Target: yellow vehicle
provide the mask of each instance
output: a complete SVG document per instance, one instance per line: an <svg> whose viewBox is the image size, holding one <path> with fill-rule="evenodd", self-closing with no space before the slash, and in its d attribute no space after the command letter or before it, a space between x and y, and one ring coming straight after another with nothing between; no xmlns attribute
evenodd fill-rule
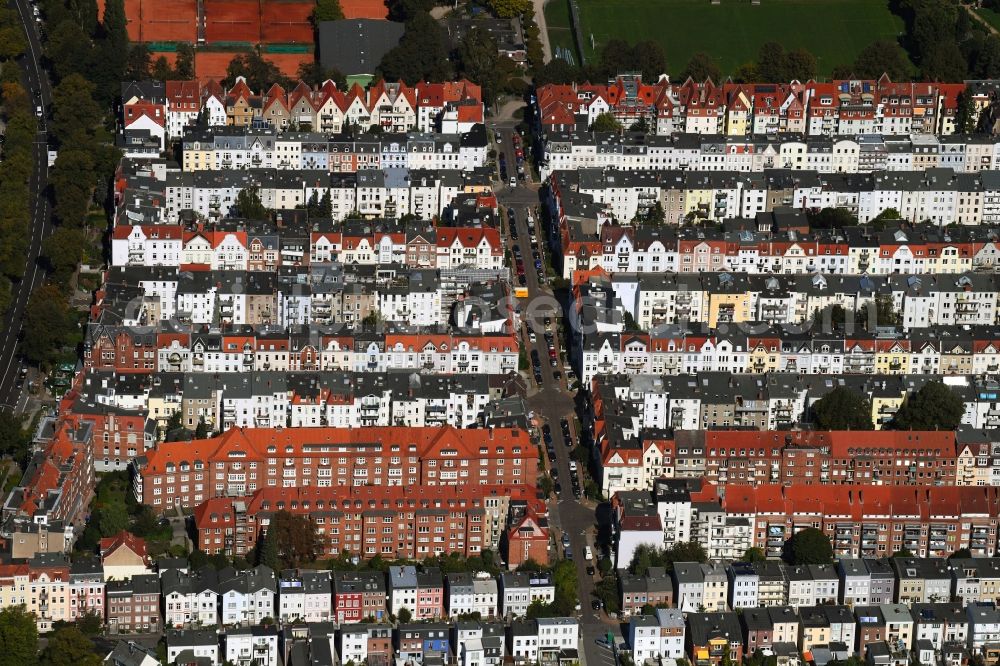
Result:
<svg viewBox="0 0 1000 666"><path fill-rule="evenodd" d="M515 288L514 293L515 297L520 298L528 298L528 291L527 287L519 287L521 286Z"/></svg>

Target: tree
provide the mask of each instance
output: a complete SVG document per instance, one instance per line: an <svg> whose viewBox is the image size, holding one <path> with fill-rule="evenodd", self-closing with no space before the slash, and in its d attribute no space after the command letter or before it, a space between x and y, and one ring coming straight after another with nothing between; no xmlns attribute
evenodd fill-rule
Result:
<svg viewBox="0 0 1000 666"><path fill-rule="evenodd" d="M11 457L22 466L26 463L29 455L31 439L30 433L26 430L24 417L18 416L4 409L0 414L0 455Z"/></svg>
<svg viewBox="0 0 1000 666"><path fill-rule="evenodd" d="M196 425L194 436L195 439L204 439L208 438L209 434L208 428L206 423L204 417L201 417Z"/></svg>
<svg viewBox="0 0 1000 666"><path fill-rule="evenodd" d="M237 55L232 59L227 67L227 74L223 85L230 86L240 77L245 79L248 86L254 90L267 90L273 84L287 85L288 82L274 63L265 59L255 51Z"/></svg>
<svg viewBox="0 0 1000 666"><path fill-rule="evenodd" d="M855 59L852 70L854 76L865 79L878 79L884 72L894 81L904 81L910 78L912 68L903 49L895 41L880 39L871 43L862 50Z"/></svg>
<svg viewBox="0 0 1000 666"><path fill-rule="evenodd" d="M988 35L985 38L981 47L975 54L973 69L975 75L979 78L997 78L1000 74L1000 38L995 35Z"/></svg>
<svg viewBox="0 0 1000 666"><path fill-rule="evenodd" d="M957 99L957 107L955 121L955 129L956 133L967 134L975 132L976 128L973 102L967 89L963 89Z"/></svg>
<svg viewBox="0 0 1000 666"><path fill-rule="evenodd" d="M314 25L318 26L319 22L343 20L345 17L339 0L317 0L316 8L314 8L312 17Z"/></svg>
<svg viewBox="0 0 1000 666"><path fill-rule="evenodd" d="M663 567L671 571L675 562L695 562L704 563L708 561L707 553L701 544L694 542L680 542L667 549L661 549L647 545L640 545L635 549L632 560L629 566L629 570L633 575L644 576L650 567Z"/></svg>
<svg viewBox="0 0 1000 666"><path fill-rule="evenodd" d="M957 559L968 559L972 558L972 554L970 549L964 547L955 551L955 552L948 556L948 560Z"/></svg>
<svg viewBox="0 0 1000 666"><path fill-rule="evenodd" d="M384 56L377 70L388 81L401 80L411 85L421 80L440 81L449 79L452 74L448 56L449 49L446 36L439 24L427 12L418 12L407 22L404 34L399 44Z"/></svg>
<svg viewBox="0 0 1000 666"><path fill-rule="evenodd" d="M622 124L608 111L597 116L594 121L590 126L590 131L594 132L617 133L621 133L623 129Z"/></svg>
<svg viewBox="0 0 1000 666"><path fill-rule="evenodd" d="M568 63L561 58L553 58L552 60L535 69L533 77L534 84L538 87L549 84L569 84L581 80L581 74L580 69Z"/></svg>
<svg viewBox="0 0 1000 666"><path fill-rule="evenodd" d="M70 20L64 20L51 28L45 52L52 64L52 69L57 80L61 80L72 74L88 71L95 59L91 41L78 22Z"/></svg>
<svg viewBox="0 0 1000 666"><path fill-rule="evenodd" d="M938 81L947 81L964 80L968 74L968 66L958 46L954 41L937 43L922 60L921 69L921 75L925 80Z"/></svg>
<svg viewBox="0 0 1000 666"><path fill-rule="evenodd" d="M495 16L499 18L511 18L525 13L531 8L531 4L530 0L488 0L487 5Z"/></svg>
<svg viewBox="0 0 1000 666"><path fill-rule="evenodd" d="M160 55L156 58L151 67L150 76L152 79L160 81L175 78L175 72L170 66L165 56Z"/></svg>
<svg viewBox="0 0 1000 666"><path fill-rule="evenodd" d="M539 477L538 484L539 489L544 496L547 497L551 495L554 489L554 483L551 477L547 475L544 475Z"/></svg>
<svg viewBox="0 0 1000 666"><path fill-rule="evenodd" d="M48 237L43 240L41 254L51 273L50 278L57 284L68 285L73 274L82 258L82 253L86 240L85 234L82 230L64 226L60 226Z"/></svg>
<svg viewBox="0 0 1000 666"><path fill-rule="evenodd" d="M286 511L277 511L271 518L266 530L264 539L265 545L263 549L270 561L261 561L276 570L297 568L304 564L314 562L321 549L321 543L314 522L307 516L294 515Z"/></svg>
<svg viewBox="0 0 1000 666"><path fill-rule="evenodd" d="M410 610L406 607L402 607L397 614L397 619L400 624L405 624L411 622L412 618L412 614Z"/></svg>
<svg viewBox="0 0 1000 666"><path fill-rule="evenodd" d="M50 173L50 183L54 197L53 213L63 226L81 230L85 226L94 190L95 168L93 154L85 148L76 147L87 142L87 138L77 141L71 140L66 149L61 150ZM52 242L46 246L46 252L51 252L50 259L64 264L79 250L65 245L77 239L67 235ZM59 267L59 263L53 263L53 267Z"/></svg>
<svg viewBox="0 0 1000 666"><path fill-rule="evenodd" d="M34 616L26 612L24 605L6 607L0 611L0 666L33 666L38 664L38 638L37 627Z"/></svg>
<svg viewBox="0 0 1000 666"><path fill-rule="evenodd" d="M277 531L273 532L269 529L265 534L263 539L258 540L258 550L256 556L256 564L267 566L276 571L280 571L282 569L279 549Z"/></svg>
<svg viewBox="0 0 1000 666"><path fill-rule="evenodd" d="M235 211L237 216L250 219L266 219L268 216L268 210L263 204L259 195L259 188L255 186L251 186L243 189L237 195L235 206Z"/></svg>
<svg viewBox="0 0 1000 666"><path fill-rule="evenodd" d="M299 66L297 74L299 79L311 86L322 86L327 80L331 80L339 89L343 90L347 89L346 78L343 73L336 69L323 66L319 61L311 60Z"/></svg>
<svg viewBox="0 0 1000 666"><path fill-rule="evenodd" d="M891 558L909 558L914 557L913 553L907 548L903 547L892 554Z"/></svg>
<svg viewBox="0 0 1000 666"><path fill-rule="evenodd" d="M806 50L801 48L791 50L786 54L784 68L787 80L807 81L815 76L817 65L815 56Z"/></svg>
<svg viewBox="0 0 1000 666"><path fill-rule="evenodd" d="M741 561L750 563L766 561L766 555L762 548L756 547L751 547L746 550L741 558Z"/></svg>
<svg viewBox="0 0 1000 666"><path fill-rule="evenodd" d="M8 24L0 27L0 60L7 61L13 60L23 54L26 48L26 43L23 31L15 24L12 22ZM10 12L9 8L4 11Z"/></svg>
<svg viewBox="0 0 1000 666"><path fill-rule="evenodd" d="M93 140L103 119L103 111L94 98L96 91L95 85L79 74L71 74L62 80L53 90L52 116L49 126L49 130L60 144L66 144L75 148L86 150L86 144Z"/></svg>
<svg viewBox="0 0 1000 666"><path fill-rule="evenodd" d="M133 534L140 537L145 538L155 534L160 528L159 519L155 511L149 506L143 505L138 508L138 513L134 516L133 523L129 530Z"/></svg>
<svg viewBox="0 0 1000 666"><path fill-rule="evenodd" d="M45 649L42 653L40 662L42 666L100 666L104 661L93 651L94 647L90 640L75 626L68 626L57 629L49 638Z"/></svg>
<svg viewBox="0 0 1000 666"><path fill-rule="evenodd" d="M103 620L101 615L93 611L87 611L80 616L76 623L77 628L86 636L95 636L101 633L103 625Z"/></svg>
<svg viewBox="0 0 1000 666"><path fill-rule="evenodd" d="M177 54L175 62L175 75L178 79L187 80L194 78L194 59L195 55L194 48L190 43L182 42L177 45Z"/></svg>
<svg viewBox="0 0 1000 666"><path fill-rule="evenodd" d="M635 66L634 51L627 41L620 39L610 39L603 45L600 56L600 63L605 77L614 77L621 73L634 70Z"/></svg>
<svg viewBox="0 0 1000 666"><path fill-rule="evenodd" d="M765 82L784 82L789 80L786 67L786 54L783 46L776 42L767 42L760 47L756 63L756 71L760 81Z"/></svg>
<svg viewBox="0 0 1000 666"><path fill-rule="evenodd" d="M108 104L119 94L121 81L124 77L129 55L129 39L126 26L127 22L123 0L105 0L102 27L102 39L98 41L97 49L101 65L88 74L88 78L96 83L99 98Z"/></svg>
<svg viewBox="0 0 1000 666"><path fill-rule="evenodd" d="M667 73L667 63L665 54L659 43L651 40L635 43L632 49L633 70L641 73L644 81L651 82L658 80L659 76Z"/></svg>
<svg viewBox="0 0 1000 666"><path fill-rule="evenodd" d="M896 413L891 423L893 428L899 430L955 430L961 423L965 410L961 397L939 381L931 381L907 397Z"/></svg>
<svg viewBox="0 0 1000 666"><path fill-rule="evenodd" d="M715 82L721 81L722 76L720 68L713 57L710 54L700 51L693 54L679 76L680 81L685 81L690 78L698 82L702 82L709 79Z"/></svg>
<svg viewBox="0 0 1000 666"><path fill-rule="evenodd" d="M498 65L501 58L497 49L497 42L486 30L475 27L464 36L459 45L457 52L462 71L466 78L482 87L483 101L488 106L492 105L498 94L501 83L500 77L501 73Z"/></svg>
<svg viewBox="0 0 1000 666"><path fill-rule="evenodd" d="M556 615L551 608L549 603L546 602L540 598L535 598L529 605L526 611L525 615L527 619L534 619L554 617Z"/></svg>
<svg viewBox="0 0 1000 666"><path fill-rule="evenodd" d="M46 284L33 291L26 306L23 321L22 354L30 363L41 364L53 361L74 331L75 325L64 294L54 285Z"/></svg>
<svg viewBox="0 0 1000 666"><path fill-rule="evenodd" d="M148 79L151 75L152 59L150 51L146 44L141 43L132 45L128 53L125 76L126 80L132 81L136 81Z"/></svg>
<svg viewBox="0 0 1000 666"><path fill-rule="evenodd" d="M795 533L785 544L785 558L793 565L815 564L829 564L833 559L833 550L828 535L816 528L809 527Z"/></svg>
<svg viewBox="0 0 1000 666"><path fill-rule="evenodd" d="M116 502L112 502L100 507L98 515L98 528L103 538L111 537L120 533L129 527L129 518L127 510L123 503Z"/></svg>
<svg viewBox="0 0 1000 666"><path fill-rule="evenodd" d="M628 130L629 132L648 133L649 131L649 125L648 121L645 116L634 122L629 126Z"/></svg>
<svg viewBox="0 0 1000 666"><path fill-rule="evenodd" d="M872 430L871 403L861 394L843 386L838 386L814 403L811 408L813 420L818 428L825 430Z"/></svg>

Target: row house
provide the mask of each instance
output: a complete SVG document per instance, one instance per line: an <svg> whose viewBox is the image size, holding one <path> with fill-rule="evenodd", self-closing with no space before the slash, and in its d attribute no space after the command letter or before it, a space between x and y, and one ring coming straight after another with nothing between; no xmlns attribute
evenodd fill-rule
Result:
<svg viewBox="0 0 1000 666"><path fill-rule="evenodd" d="M106 583L106 622L109 632L113 634L130 633L159 633L162 627L161 614L161 595L160 580L156 574L144 574L121 580L111 580Z"/></svg>
<svg viewBox="0 0 1000 666"><path fill-rule="evenodd" d="M399 486L365 486L266 488L257 491L246 500L219 497L199 503L194 511L199 547L207 553L245 556L252 552L266 530L273 512L282 510L311 518L317 526L324 553L331 558L345 551L357 557L373 557L415 559L459 551L471 557L485 550L502 549L515 525L510 524L511 506L534 506L536 501L528 485L506 486L477 486L475 491L452 486L411 486L406 492ZM334 578L335 616L355 621L371 616L379 617L387 589L366 578Z"/></svg>
<svg viewBox="0 0 1000 666"><path fill-rule="evenodd" d="M545 132L588 127L601 114L610 113L626 126L643 119L655 134L665 134L678 131L700 134L737 136L768 135L780 132L797 132L813 136L877 134L954 134L959 92L965 91L965 84L893 82L885 75L876 80L836 80L831 83L804 82L774 83L731 83L697 82L691 79L677 84L664 75L654 82L644 82L638 74L619 74L605 85L581 84L548 84L537 89L536 117Z"/></svg>
<svg viewBox="0 0 1000 666"><path fill-rule="evenodd" d="M162 208L167 223L174 224L191 213L213 222L238 215L237 198L243 190L255 188L264 207L269 210L293 209L305 206L310 200L329 201L330 218L339 221L358 216L364 219L397 218L412 215L420 219L442 217L452 204L465 197L487 192L490 175L485 167L456 170L412 169L405 167L374 168L367 166L352 173L331 173L319 170L288 171L263 168L211 170L167 173L163 185L165 191Z"/></svg>
<svg viewBox="0 0 1000 666"><path fill-rule="evenodd" d="M193 172L225 170L270 169L281 171L298 171L303 170L333 173L354 173L365 169L396 168L436 170L469 170L486 164L487 138L482 125L472 127L460 134L435 134L412 131L406 133L361 135L357 139L314 132L287 132L270 128L224 127L191 128L185 132L181 142L183 172Z"/></svg>
<svg viewBox="0 0 1000 666"><path fill-rule="evenodd" d="M278 577L278 618L283 624L301 621L311 623L331 621L333 617L332 580L330 572L283 571Z"/></svg>
<svg viewBox="0 0 1000 666"><path fill-rule="evenodd" d="M786 373L809 375L919 376L930 375L991 375L997 371L996 343L992 339L993 324L949 326L932 326L904 331L898 326L893 334L888 326L873 334L856 328L852 331L810 322L804 325L805 333L794 330L794 326L776 326L764 321L749 321L721 332L703 323L693 326L687 322L655 328L652 334L588 330L591 312L584 312L584 332L571 350L571 359L584 385L589 387L596 375L659 375L665 378L702 373L725 373L747 375ZM648 380L649 393L664 391L652 381ZM760 335L732 332L739 329L760 331ZM621 320L621 310L608 312L609 317ZM735 390L740 379L723 379L722 384L732 383ZM787 421L797 416L794 412L783 416ZM606 326L624 329L618 322ZM983 306L984 311L991 309L988 300ZM775 394L782 393L781 387L774 387Z"/></svg>
<svg viewBox="0 0 1000 666"><path fill-rule="evenodd" d="M485 374L420 376L403 372L395 373L285 372L259 371L251 374L237 365L215 374L166 372L155 375L117 375L103 371L87 371L80 385L88 397L111 407L142 409L154 422L157 439L169 428L170 419L179 415L183 426L194 430L200 422L216 430L226 430L236 427L340 427L387 426L428 427L446 425L458 428L469 428L485 423L485 411L491 400L502 392L495 387L495 378Z"/></svg>
<svg viewBox="0 0 1000 666"><path fill-rule="evenodd" d="M596 238L601 244L592 248L594 255L592 270L599 266L606 274L678 273L682 274L733 273L752 275L820 276L828 282L842 276L920 274L952 274L986 270L995 264L996 230L989 227L971 227L945 232L925 224L879 231L860 227L846 227L837 231L810 230L803 212L788 208L759 216L761 221L734 219L724 223L739 230L730 231L705 230L693 235L689 229L602 224ZM572 267L564 266L564 276L569 280L575 271L585 268L575 261ZM772 230L773 220L780 220L781 225L802 225L776 232ZM577 253L572 247L563 251L565 261ZM566 238L570 245L586 242L586 238Z"/></svg>
<svg viewBox="0 0 1000 666"><path fill-rule="evenodd" d="M413 87L400 82L378 81L366 89L356 84L343 92L331 80L313 88L300 81L288 90L274 83L265 91L253 91L242 76L237 78L232 87L226 90L216 81L199 82L182 80L126 82L122 84L122 120L126 121L137 114L137 106L147 107L151 117L158 118L170 139L179 139L187 128L197 124L202 117L208 125L229 125L237 127L264 125L280 131L306 129L334 134L346 131L349 126L366 130L377 128L386 132L423 131L439 130L447 120L449 110L461 108L461 119L466 123L482 123L484 110L480 87L465 80L442 83L420 82Z"/></svg>
<svg viewBox="0 0 1000 666"><path fill-rule="evenodd" d="M685 655L685 621L678 608L658 608L654 615L638 615L629 619L628 644L637 660L681 659Z"/></svg>
<svg viewBox="0 0 1000 666"><path fill-rule="evenodd" d="M342 572L338 571L333 573L333 619L339 624L363 622L366 618L372 618L380 623L387 612L387 590L384 575L380 572Z"/></svg>
<svg viewBox="0 0 1000 666"><path fill-rule="evenodd" d="M579 650L580 632L579 620L575 618L562 618L561 617L520 620L511 623L508 632L509 653L515 664L530 664L545 661L571 658Z"/></svg>
<svg viewBox="0 0 1000 666"><path fill-rule="evenodd" d="M455 617L477 613L482 619L492 619L500 616L499 596L497 581L493 578L485 574L471 574L466 572L446 573L447 612L449 616Z"/></svg>
<svg viewBox="0 0 1000 666"><path fill-rule="evenodd" d="M867 173L880 170L893 171L947 167L959 172L971 173L1000 167L1000 146L994 137L976 135L878 134L850 135L808 135L800 128L748 135L688 134L681 132L663 135L594 133L584 128L579 130L546 132L542 139L543 160L540 173L543 179L555 172L589 168L603 168L627 171L684 169L693 171L753 173L775 168L831 174Z"/></svg>
<svg viewBox="0 0 1000 666"><path fill-rule="evenodd" d="M344 624L338 633L339 637L338 652L342 662L366 663L370 660L387 659L393 655L393 626L386 624L362 623L360 624Z"/></svg>
<svg viewBox="0 0 1000 666"><path fill-rule="evenodd" d="M467 373L480 374L505 374L516 370L519 345L517 337L511 333L454 334L448 333L393 333L373 334L347 329L339 334L331 334L318 327L265 335L263 331L231 336L214 333L201 334L179 330L163 325L156 337L156 369L161 372L207 373L236 372L341 371L363 373L408 370L431 374Z"/></svg>
<svg viewBox="0 0 1000 666"><path fill-rule="evenodd" d="M720 223L729 218L755 218L760 214L790 207L803 211L836 208L847 210L862 223L868 223L890 208L897 211L902 222L910 223L929 222L938 227L954 224L973 226L994 224L998 214L996 192L1000 184L995 170L984 170L971 173L957 172L951 167L860 173L821 173L816 171L769 168L756 172L685 170L647 170L625 171L598 167L555 171L545 181L552 184L547 204L555 216L561 219L563 192L572 190L583 205L592 209L590 217L597 214L622 222L643 218L660 211L667 226L680 226L694 219Z"/></svg>
<svg viewBox="0 0 1000 666"><path fill-rule="evenodd" d="M503 572L499 578L499 585L500 611L505 617L510 618L524 616L533 602L537 600L545 604L551 603L555 597L555 586L550 574L543 572L519 572Z"/></svg>
<svg viewBox="0 0 1000 666"><path fill-rule="evenodd" d="M818 432L738 430L714 428L710 430L674 431L672 441L657 438L655 431L647 436L657 441L675 462L672 474L676 477L699 477L712 483L733 484L768 482L787 486L873 484L888 486L924 485L965 486L963 455L968 446L959 442L954 432L872 431L832 431ZM612 451L618 450L618 439L610 438L600 445ZM648 479L642 490L652 489L656 480L667 475ZM612 467L606 473L618 471Z"/></svg>
<svg viewBox="0 0 1000 666"><path fill-rule="evenodd" d="M631 618L627 634L628 646L636 655L646 658L662 658L667 650L694 663L717 664L727 660L729 654L761 651L779 659L778 663L796 663L802 654L836 655L839 660L861 654L870 663L900 663L912 658L920 663L937 663L934 654L955 652L990 658L994 649L993 642L999 619L995 605L938 602L911 606L886 603L849 608L842 605L823 605L794 609L788 606L727 611L690 613L683 617L677 609L657 609L656 615L642 615ZM679 636L684 643L677 653L674 639Z"/></svg>
<svg viewBox="0 0 1000 666"><path fill-rule="evenodd" d="M662 547L666 541L664 523L659 517L672 505L679 505L691 514L692 538L709 552L726 553L739 548L759 547L772 557L780 554L788 538L801 528L817 527L830 537L835 553L844 558L877 558L905 550L921 557L940 557L965 547L978 557L991 554L996 530L995 491L989 487L883 486L849 486L834 489L800 484L789 486L763 483L753 486L728 484L717 489L726 493L718 499L712 493L692 493L687 499L677 494L640 505L634 501L641 491L618 493L613 500L613 517L619 527L618 552L619 562L629 562L637 547L644 544ZM838 597L853 604L886 591L875 584L875 573L886 578L886 571L874 572L855 562L835 590L832 571L823 572L823 584L817 583L818 572L802 571L798 599ZM745 572L744 587L734 587L732 597L746 603L764 603L763 578L759 572ZM674 597L679 605L683 594L687 594L696 608L704 594L699 572L692 572L694 587L685 592L674 580ZM923 583L908 590L905 597L922 601L950 596L942 592ZM782 575L776 581L782 588L772 602L790 604L788 576ZM711 529L717 525L740 525L740 530ZM889 569L888 575L898 579L894 590L898 591L900 574ZM929 499L939 503L927 505ZM717 487L706 484L713 492Z"/></svg>

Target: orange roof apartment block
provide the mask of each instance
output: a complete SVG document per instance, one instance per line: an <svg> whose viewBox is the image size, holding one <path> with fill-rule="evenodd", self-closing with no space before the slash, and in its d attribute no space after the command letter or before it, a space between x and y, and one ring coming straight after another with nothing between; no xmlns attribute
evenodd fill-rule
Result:
<svg viewBox="0 0 1000 666"><path fill-rule="evenodd" d="M219 497L204 501L195 508L194 516L199 548L207 553L234 556L252 552L275 511L284 511L312 518L323 540L325 556L332 557L344 552L363 558L371 557L416 559L453 552L471 556L496 547L507 524L510 506L530 507L533 516L546 510L538 499L533 485L489 485L469 484L460 486L310 486L261 488L248 498Z"/></svg>
<svg viewBox="0 0 1000 666"><path fill-rule="evenodd" d="M194 507L215 496L247 497L264 488L359 486L434 486L535 484L537 473L536 452L526 432L518 429L460 430L451 427L435 428L376 427L372 428L249 429L234 428L217 437L189 442L162 443L134 463L136 498L160 512L177 505Z"/></svg>

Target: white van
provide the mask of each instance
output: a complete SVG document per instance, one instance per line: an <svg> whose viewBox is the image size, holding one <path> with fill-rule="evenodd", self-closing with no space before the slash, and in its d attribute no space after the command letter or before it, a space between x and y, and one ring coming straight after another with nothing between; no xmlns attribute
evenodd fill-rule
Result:
<svg viewBox="0 0 1000 666"><path fill-rule="evenodd" d="M585 545L584 549L584 553L585 559L590 560L594 559L593 558L593 554L591 549L589 545Z"/></svg>

